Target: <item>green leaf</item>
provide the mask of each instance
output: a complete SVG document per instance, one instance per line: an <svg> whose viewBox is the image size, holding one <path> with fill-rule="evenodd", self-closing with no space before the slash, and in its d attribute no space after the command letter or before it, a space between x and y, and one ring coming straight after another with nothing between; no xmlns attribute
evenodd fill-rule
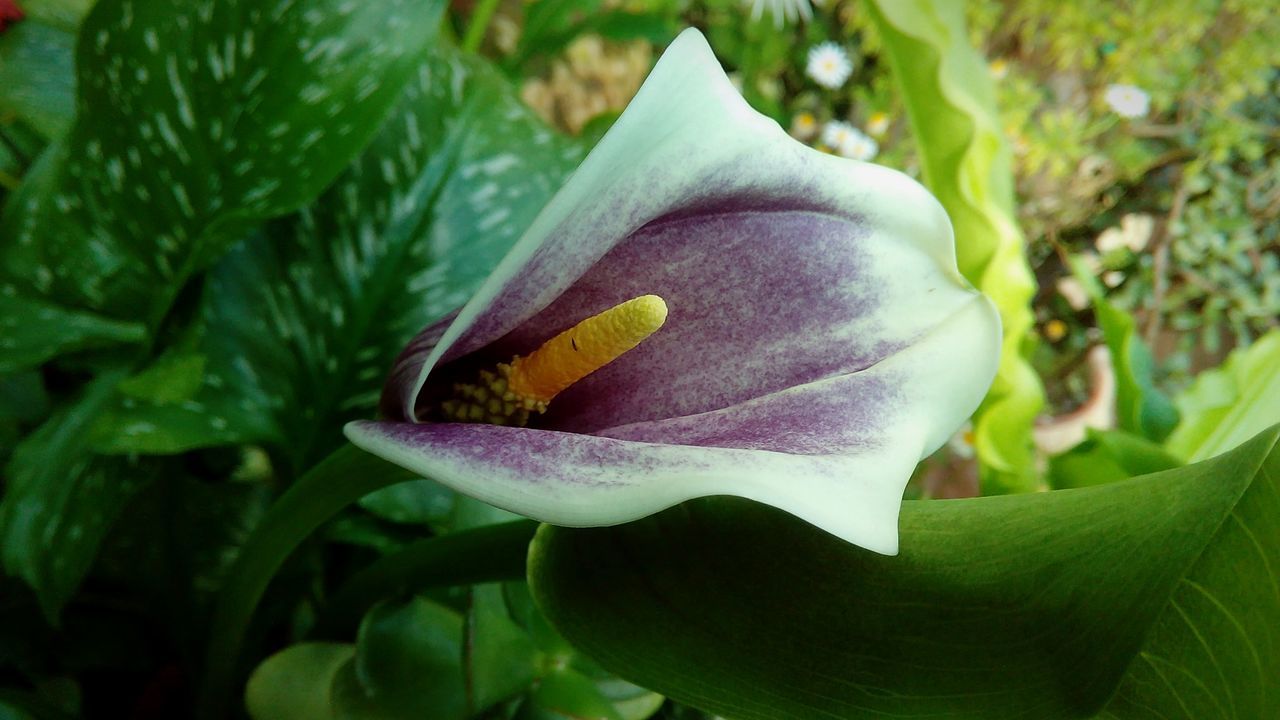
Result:
<svg viewBox="0 0 1280 720"><path fill-rule="evenodd" d="M49 413L49 399L40 375L33 370L19 373L0 376L0 421L32 422L41 419Z"/></svg>
<svg viewBox="0 0 1280 720"><path fill-rule="evenodd" d="M622 720L610 702L602 696L595 683L589 678L572 670L564 669L550 674L543 678L516 716L516 720L577 720L581 719L600 720Z"/></svg>
<svg viewBox="0 0 1280 720"><path fill-rule="evenodd" d="M519 47L507 62L508 69L514 72L535 55L556 53L573 37L572 28L583 20L596 14L603 0L543 0L529 6L525 14Z"/></svg>
<svg viewBox="0 0 1280 720"><path fill-rule="evenodd" d="M403 603L387 603L374 608L365 618L359 631L356 660L337 674L333 688L335 718L431 718L435 720L461 720L467 716L461 640L464 620L455 611L421 598L416 598Z"/></svg>
<svg viewBox="0 0 1280 720"><path fill-rule="evenodd" d="M468 676L468 702L471 714L486 709L527 689L538 675L540 655L529 636L512 619L508 612L501 585L497 584L474 585L470 590L464 640L465 666Z"/></svg>
<svg viewBox="0 0 1280 720"><path fill-rule="evenodd" d="M419 66L399 105L369 148L310 209L270 225L265 233L234 249L213 271L206 290L204 311L207 333L199 351L209 358L204 387L191 402L114 408L110 423L147 422L154 432L110 438L98 446L103 452L173 452L220 443L259 442L278 444L299 469L341 441L342 422L373 412L386 370L407 340L431 322L462 304L525 228L583 154L581 148L550 132L520 103L513 88L487 64L442 47Z"/></svg>
<svg viewBox="0 0 1280 720"><path fill-rule="evenodd" d="M178 353L163 357L147 369L120 382L117 387L120 393L131 398L161 402L181 402L191 398L200 388L203 378L206 359L203 355Z"/></svg>
<svg viewBox="0 0 1280 720"><path fill-rule="evenodd" d="M1043 403L1043 388L1022 351L1034 320L1029 306L1036 286L1023 252L1024 241L1015 220L1011 156L995 108L994 91L982 56L968 44L963 4L941 0L877 0L867 5L905 103L920 153L925 183L949 213L955 230L960 271L998 305L1004 329L1001 362L993 387L975 418L975 445L983 467L984 492L1000 492L1033 490L1038 483L1031 437L1031 426Z"/></svg>
<svg viewBox="0 0 1280 720"><path fill-rule="evenodd" d="M623 677L709 711L744 720L781 718L920 716L999 720L1081 718L1097 714L1121 686L1111 717L1122 720L1228 717L1262 718L1280 716L1280 590L1280 506L1280 428L1273 428L1235 451L1206 462L1121 482L1076 490L964 500L904 502L900 556L887 557L860 550L775 509L734 498L693 501L646 520L614 528L575 530L542 526L530 552L530 582L541 609L574 645ZM1219 712L1234 697L1236 716Z"/></svg>
<svg viewBox="0 0 1280 720"><path fill-rule="evenodd" d="M418 479L396 484L368 495L359 500L359 506L381 518L397 523L420 524L435 529L446 526L452 514L457 494L452 490L432 480Z"/></svg>
<svg viewBox="0 0 1280 720"><path fill-rule="evenodd" d="M330 689L338 672L354 658L354 645L339 643L302 643L285 649L266 659L255 669L246 686L245 703L250 716L256 720L327 720L334 717L331 707Z"/></svg>
<svg viewBox="0 0 1280 720"><path fill-rule="evenodd" d="M1099 720L1202 720L1212 718L1280 718L1280 563L1275 562L1280 555L1280 451L1273 445L1245 495L1237 503L1189 572L1185 573L1157 619L1140 653L1134 658L1118 690ZM1231 484L1230 463L1259 453L1268 437L1276 436L1274 428L1227 455L1187 468L1202 468L1201 473L1224 472L1221 476L1207 475L1200 481L1206 484Z"/></svg>
<svg viewBox="0 0 1280 720"><path fill-rule="evenodd" d="M74 82L73 65L74 33L28 18L0 35L0 114L12 113L47 138L61 136L70 127L74 116Z"/></svg>
<svg viewBox="0 0 1280 720"><path fill-rule="evenodd" d="M1071 258L1071 267L1073 274L1085 288L1090 297L1095 316L1111 356L1117 382L1116 393L1117 424L1122 429L1148 438L1157 442L1163 441L1178 423L1178 409L1155 385L1153 356L1139 335L1136 323L1132 316L1108 302L1100 285L1079 258ZM1259 431L1267 426L1260 426L1254 431Z"/></svg>
<svg viewBox="0 0 1280 720"><path fill-rule="evenodd" d="M1230 450L1270 425L1280 422L1280 330L1273 330L1252 345L1234 352L1220 368L1202 372L1191 386L1175 399L1183 420L1165 443L1169 451L1189 461L1198 461Z"/></svg>
<svg viewBox="0 0 1280 720"><path fill-rule="evenodd" d="M187 474L181 462L151 459L163 468L162 479L141 489L124 508L120 516L127 520L115 524L99 545L98 557L91 573L94 583L130 588L131 596L153 605L148 617L150 631L163 626L166 639L190 657L203 648L206 633L205 622L192 622L193 617L204 618L214 595L224 584L231 565L249 533L262 516L271 499L271 489L264 484L240 482L214 482Z"/></svg>
<svg viewBox="0 0 1280 720"><path fill-rule="evenodd" d="M93 382L80 400L55 414L17 447L5 470L6 486L0 509L0 551L6 572L22 578L34 589L48 620L54 624L62 607L72 595L95 558L99 544L127 501L155 477L157 465L132 458L107 458L91 455L87 446L87 430L110 399L121 375L108 372Z"/></svg>
<svg viewBox="0 0 1280 720"><path fill-rule="evenodd" d="M1064 454L1050 458L1048 474L1050 486L1057 489L1075 488L1108 483L1177 467L1183 463L1160 446L1142 437L1122 431L1100 431L1089 429L1086 440Z"/></svg>
<svg viewBox="0 0 1280 720"><path fill-rule="evenodd" d="M0 231L0 270L10 284L69 306L119 318L141 319L155 329L189 276L213 262L255 222L290 210L314 198L368 141L394 104L436 27L442 3L401 0L367 4L330 0L301 0L264 7L246 0L183 0L171 3L100 0L80 27L76 53L77 117L63 144L51 148L39 183L24 183L8 205Z"/></svg>
<svg viewBox="0 0 1280 720"><path fill-rule="evenodd" d="M140 342L146 338L146 328L139 323L118 321L90 313L75 311L50 303L0 291L0 373L10 373L38 366L46 360L67 352L114 345Z"/></svg>
<svg viewBox="0 0 1280 720"><path fill-rule="evenodd" d="M41 22L68 31L74 32L93 4L95 0L23 0L22 5L28 21Z"/></svg>

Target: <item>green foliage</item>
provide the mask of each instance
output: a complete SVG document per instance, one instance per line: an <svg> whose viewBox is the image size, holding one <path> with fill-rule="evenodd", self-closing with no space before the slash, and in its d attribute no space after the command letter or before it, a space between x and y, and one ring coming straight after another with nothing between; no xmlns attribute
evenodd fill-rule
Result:
<svg viewBox="0 0 1280 720"><path fill-rule="evenodd" d="M124 343L137 343L146 339L147 329L139 323L115 320L90 313L69 310L52 303L15 295L0 294L0 347L4 352L0 359L0 374L32 368L58 355L73 351Z"/></svg>
<svg viewBox="0 0 1280 720"><path fill-rule="evenodd" d="M1056 489L1079 488L1119 481L1129 478L1175 468L1182 462L1159 445L1141 436L1131 434L1121 430L1103 431L1089 430L1085 441L1065 453L1050 458L1047 474L1050 486Z"/></svg>
<svg viewBox="0 0 1280 720"><path fill-rule="evenodd" d="M1154 360L1149 349L1139 336L1137 327L1133 318L1107 301L1100 284L1091 276L1087 267L1076 259L1072 264L1075 277L1085 288L1091 300L1097 323L1109 351L1117 383L1116 404L1117 423L1120 429L1160 442L1166 438L1178 422L1178 412L1171 401L1155 386Z"/></svg>
<svg viewBox="0 0 1280 720"><path fill-rule="evenodd" d="M1280 421L1280 331L1273 331L1252 346L1236 351L1221 368L1206 371L1197 378L1194 384L1175 399L1184 418L1168 439L1167 446L1170 452L1189 461L1202 460L1230 450L1262 429Z"/></svg>
<svg viewBox="0 0 1280 720"><path fill-rule="evenodd" d="M1069 4L1033 0L1012 5L989 2L971 4L969 13L991 58L1002 67L997 86L1003 126L1014 143L1021 219L1032 242L1032 261L1045 285L1069 270L1053 262L1054 247L1076 254L1098 251L1111 303L1139 317L1145 337L1156 347L1162 370L1176 383L1219 359L1221 348L1246 343L1276 326L1280 306L1276 178L1280 168L1273 128L1280 119L1276 88L1280 50L1267 39L1280 33L1280 18L1261 0L1181 0L1157 4L1118 4L1095 0ZM1097 239L1127 213L1155 218L1155 231L1130 250L1104 251ZM1123 118L1103 101L1107 86L1118 83L1134 84L1151 96L1151 110L1139 117ZM1045 308L1044 317L1080 325L1071 315Z"/></svg>
<svg viewBox="0 0 1280 720"><path fill-rule="evenodd" d="M147 431L128 434L99 433L98 451L168 453L217 444L252 441L278 448L295 473L307 467L338 442L343 422L372 413L388 362L418 330L462 304L541 207L581 156L580 148L544 130L514 98L508 84L491 69L446 47L433 51L417 68L398 105L367 150L311 207L273 223L228 254L211 272L200 309L204 326L196 351L209 360L196 396L145 402L124 400L100 423L103 429L142 425Z"/></svg>
<svg viewBox="0 0 1280 720"><path fill-rule="evenodd" d="M462 610L420 597L377 605L365 616L354 645L306 642L295 645L262 662L247 685L246 700L251 716L259 720L294 717L404 719L425 717L461 720L490 712L497 716L543 720L589 717L607 720L645 720L662 705L662 697L612 677L575 652L537 613L522 582L505 587L493 583L472 587Z"/></svg>
<svg viewBox="0 0 1280 720"><path fill-rule="evenodd" d="M1231 701L1240 717L1273 717L1280 709L1272 681L1280 671L1278 569L1267 559L1280 551L1280 454L1275 427L1231 453L1197 465L1081 490L954 501L913 501L902 507L900 556L887 558L853 547L777 510L737 500L707 498L619 528L575 530L543 526L531 551L530 578L538 604L568 640L625 677L710 711L738 718L880 717L891 713L991 719L1087 717L1102 710L1115 719L1214 717Z"/></svg>
<svg viewBox="0 0 1280 720"><path fill-rule="evenodd" d="M1043 390L1021 351L1033 319L1028 304L1036 288L1022 254L1022 240L1013 215L1012 177L1008 152L995 115L993 92L980 60L969 45L959 4L921 2L872 3L873 15L883 48L896 74L919 147L925 182L948 210L955 228L960 269L968 279L997 303L1004 326L1001 365L994 385L975 420L976 446L984 467L984 484L989 491L1002 492L1032 489L1036 482L1029 427L1043 403Z"/></svg>
<svg viewBox="0 0 1280 720"><path fill-rule="evenodd" d="M0 36L0 114L12 114L48 138L60 136L70 127L73 118L72 55L74 44L74 33L35 21L26 21Z"/></svg>
<svg viewBox="0 0 1280 720"><path fill-rule="evenodd" d="M324 720L332 717L332 686L335 675L354 658L353 645L342 643L305 643L295 645L268 658L255 670L246 687L246 707L251 717L278 720Z"/></svg>
<svg viewBox="0 0 1280 720"><path fill-rule="evenodd" d="M0 231L4 305L27 313L13 316L22 326L7 327L5 343L16 352L4 370L23 368L70 349L141 338L140 327L154 332L191 274L212 262L250 221L279 213L314 196L377 128L414 66L401 56L423 46L439 10L425 6L406 14L394 3L366 13L337 12L326 0L283 6L265 14L243 3L138 5L127 0L102 0L84 21L77 46L77 105L83 109L67 137L51 146L7 206ZM54 618L91 564L99 541L128 498L152 474L153 463L94 455L102 446L102 432L88 432L108 419L122 369L117 368L96 380L84 401L54 416L15 451L0 517L6 569L26 579L37 591L47 615ZM160 419L129 419L110 426L115 437L145 436ZM319 66L292 51L302 46L335 62ZM120 57L137 57L127 80ZM336 127L338 139L319 144L329 127ZM107 318L143 319L143 326ZM171 399L172 388L151 399ZM133 390L148 380L134 377Z"/></svg>
<svg viewBox="0 0 1280 720"><path fill-rule="evenodd" d="M126 0L105 0L94 5L79 34L77 49L77 120L35 182L25 183L6 208L0 264L8 285L34 296L56 297L62 303L115 317L144 318L151 329L158 325L188 278L222 253L252 221L282 213L312 198L347 162L377 128L414 66L404 59L425 45L439 10L422 4L409 13L398 2L381 5L379 12L340 12L336 2L317 0L261 12L244 3L137 4ZM136 58L128 70L119 59Z"/></svg>
<svg viewBox="0 0 1280 720"><path fill-rule="evenodd" d="M22 578L36 591L47 618L54 623L62 606L75 591L96 554L98 544L131 496L153 479L153 466L127 458L93 457L86 448L87 426L94 421L108 400L120 375L107 373L91 384L80 401L64 408L18 445L5 469L6 491L0 510L0 528L4 529L1 555L6 573Z"/></svg>

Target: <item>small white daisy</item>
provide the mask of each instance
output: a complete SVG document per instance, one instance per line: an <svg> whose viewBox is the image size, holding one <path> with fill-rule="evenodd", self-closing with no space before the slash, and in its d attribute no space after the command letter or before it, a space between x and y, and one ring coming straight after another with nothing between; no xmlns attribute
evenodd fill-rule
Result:
<svg viewBox="0 0 1280 720"><path fill-rule="evenodd" d="M867 133L874 137L881 137L886 133L890 125L890 117L885 112L875 112L868 118L866 126Z"/></svg>
<svg viewBox="0 0 1280 720"><path fill-rule="evenodd" d="M1107 87L1104 94L1104 99L1114 112L1126 118L1136 118L1148 115L1150 103L1150 96L1140 88L1132 85L1120 84L1112 84Z"/></svg>
<svg viewBox="0 0 1280 720"><path fill-rule="evenodd" d="M847 53L836 43L828 41L812 47L809 52L806 72L808 76L821 86L830 89L838 89L847 81L853 71L853 65Z"/></svg>
<svg viewBox="0 0 1280 720"><path fill-rule="evenodd" d="M840 121L830 121L824 126L821 137L822 144L831 149L836 150L847 141L847 139L858 131L848 123Z"/></svg>
<svg viewBox="0 0 1280 720"><path fill-rule="evenodd" d="M766 6L774 18L776 28L781 28L785 23L802 19L807 21L812 19L812 9L810 0L751 0L752 14L752 19L757 21L761 18Z"/></svg>
<svg viewBox="0 0 1280 720"><path fill-rule="evenodd" d="M863 133L855 131L855 135L839 148L840 154L846 157L862 161L871 161L878 153L879 147L877 142Z"/></svg>
<svg viewBox="0 0 1280 720"><path fill-rule="evenodd" d="M822 136L822 143L829 148L842 156L856 160L867 161L875 157L878 152L878 145L874 140L847 123L840 121L832 121L825 125Z"/></svg>
<svg viewBox="0 0 1280 720"><path fill-rule="evenodd" d="M808 140L817 135L818 129L818 124L817 120L813 114L808 112L801 112L794 116L791 123L790 130L791 135L801 140Z"/></svg>
<svg viewBox="0 0 1280 720"><path fill-rule="evenodd" d="M975 453L976 438L974 429L971 421L966 421L953 435L948 441L948 447L953 454L961 458L967 459L973 457Z"/></svg>

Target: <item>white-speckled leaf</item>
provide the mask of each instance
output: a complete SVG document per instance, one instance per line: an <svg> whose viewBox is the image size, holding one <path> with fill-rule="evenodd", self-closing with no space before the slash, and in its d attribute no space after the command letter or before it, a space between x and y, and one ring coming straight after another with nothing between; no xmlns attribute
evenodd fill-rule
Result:
<svg viewBox="0 0 1280 720"><path fill-rule="evenodd" d="M50 303L0 291L0 374L13 372L35 366L59 353L119 343L137 342L145 338L146 330L141 324L119 321L84 312L71 311Z"/></svg>
<svg viewBox="0 0 1280 720"><path fill-rule="evenodd" d="M340 421L368 414L375 405L385 373L398 350L419 328L463 303L511 245L581 157L582 149L549 131L517 99L511 86L488 66L445 47L418 67L403 99L369 148L312 207L268 226L263 233L231 252L213 271L206 291L205 312L209 330L202 351L208 359L205 387L194 399L178 403L134 403L119 406L99 425L129 432L99 434L99 449L108 452L174 452L199 446L246 441L284 443L286 455L302 465L340 443Z"/></svg>
<svg viewBox="0 0 1280 720"><path fill-rule="evenodd" d="M154 329L187 278L214 260L256 220L285 212L313 198L367 142L393 105L435 29L442 3L402 0L362 3L351 0L180 0L173 2L100 0L85 20L78 35L76 120L65 140L41 166L39 181L27 183L10 201L0 227L0 280L66 305L118 318L141 319Z"/></svg>
<svg viewBox="0 0 1280 720"><path fill-rule="evenodd" d="M0 553L5 571L26 581L33 588L46 616L53 623L65 602L71 597L95 558L99 544L122 508L139 489L154 478L154 466L134 458L94 456L88 451L86 430L109 401L119 374L106 374L90 385L83 399L53 416L18 446L3 472L6 480L5 502L0 505Z"/></svg>

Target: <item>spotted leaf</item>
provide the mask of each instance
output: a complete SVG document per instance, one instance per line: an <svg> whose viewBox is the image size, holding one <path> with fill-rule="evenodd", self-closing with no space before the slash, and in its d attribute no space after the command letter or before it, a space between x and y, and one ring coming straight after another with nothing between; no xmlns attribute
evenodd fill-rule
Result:
<svg viewBox="0 0 1280 720"><path fill-rule="evenodd" d="M53 623L89 568L102 539L129 499L155 477L155 465L133 458L94 456L87 447L86 430L107 404L120 375L108 372L89 386L80 401L55 414L16 448L3 473L6 480L5 502L0 507L0 553L6 573L22 578L33 588L47 618Z"/></svg>
<svg viewBox="0 0 1280 720"><path fill-rule="evenodd" d="M20 296L0 293L0 373L9 373L37 365L41 362L62 352L124 342L135 342L145 338L146 330L141 324L119 321L83 312L70 311L53 304Z"/></svg>
<svg viewBox="0 0 1280 720"><path fill-rule="evenodd" d="M11 200L0 228L0 271L8 283L67 305L118 318L141 319L153 328L163 318L186 279L221 255L255 221L291 210L316 196L368 141L391 108L433 34L442 4L394 0L365 4L350 0L280 0L263 4L237 0L183 0L171 3L101 0L81 25L76 52L76 120L64 142L53 147L35 175Z"/></svg>
<svg viewBox="0 0 1280 720"><path fill-rule="evenodd" d="M533 218L582 154L578 146L550 132L520 103L510 85L484 63L443 47L418 66L400 103L369 148L313 206L275 223L228 255L210 274L204 308L208 330L203 350L208 359L204 389L185 403L123 403L101 423L111 427L145 427L147 432L102 436L99 449L108 452L174 452L198 446L245 441L281 443L300 467L339 442L340 420L367 414L374 407L385 371L403 343L424 325L462 304Z"/></svg>

